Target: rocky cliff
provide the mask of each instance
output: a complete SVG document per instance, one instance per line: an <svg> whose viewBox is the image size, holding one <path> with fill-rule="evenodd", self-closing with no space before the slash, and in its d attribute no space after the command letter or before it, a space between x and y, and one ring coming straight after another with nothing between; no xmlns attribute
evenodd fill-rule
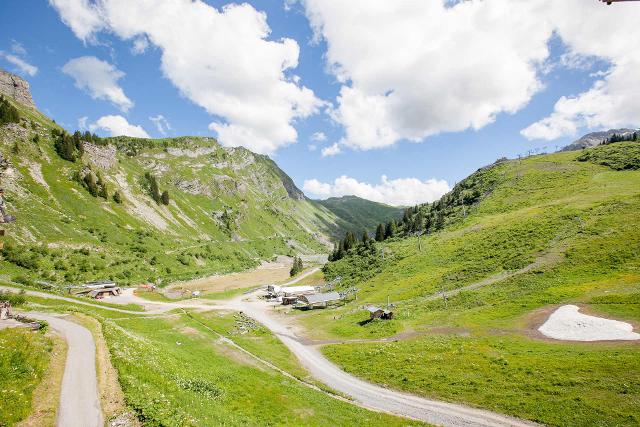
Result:
<svg viewBox="0 0 640 427"><path fill-rule="evenodd" d="M620 129L612 129L605 131L595 132L587 134L570 144L561 149L561 151L573 151L591 147L596 146L603 142L605 140L609 138L614 134L625 136L633 134L635 130L631 129L622 128Z"/></svg>
<svg viewBox="0 0 640 427"><path fill-rule="evenodd" d="M32 98L28 82L16 75L0 69L0 94L6 95L14 99L22 104L32 108L36 108Z"/></svg>

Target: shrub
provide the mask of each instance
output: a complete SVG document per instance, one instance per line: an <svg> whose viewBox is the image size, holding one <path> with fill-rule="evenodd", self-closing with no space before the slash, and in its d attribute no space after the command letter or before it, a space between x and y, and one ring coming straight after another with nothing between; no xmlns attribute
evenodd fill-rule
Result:
<svg viewBox="0 0 640 427"><path fill-rule="evenodd" d="M13 306L18 306L23 304L26 302L26 298L24 296L24 290L19 293L0 291L0 301L7 301Z"/></svg>
<svg viewBox="0 0 640 427"><path fill-rule="evenodd" d="M4 96L0 95L0 126L9 123L18 123L20 120L20 115L18 111L9 101L4 98Z"/></svg>

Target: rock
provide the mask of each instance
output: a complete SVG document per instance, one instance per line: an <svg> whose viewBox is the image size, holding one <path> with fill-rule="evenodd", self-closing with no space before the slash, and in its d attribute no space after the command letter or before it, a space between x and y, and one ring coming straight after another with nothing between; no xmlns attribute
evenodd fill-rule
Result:
<svg viewBox="0 0 640 427"><path fill-rule="evenodd" d="M89 142L84 142L84 150L90 161L96 166L101 169L106 170L111 168L116 165L117 161L116 154L116 147L109 145L104 147L102 146L98 146Z"/></svg>
<svg viewBox="0 0 640 427"><path fill-rule="evenodd" d="M614 134L625 136L633 134L636 130L623 128L624 129L611 129L606 131L589 133L583 136L577 140L561 149L560 151L574 151L599 145L601 143L605 140L609 138Z"/></svg>
<svg viewBox="0 0 640 427"><path fill-rule="evenodd" d="M28 82L16 75L0 69L0 93L6 95L27 106L35 109L35 106L30 91Z"/></svg>

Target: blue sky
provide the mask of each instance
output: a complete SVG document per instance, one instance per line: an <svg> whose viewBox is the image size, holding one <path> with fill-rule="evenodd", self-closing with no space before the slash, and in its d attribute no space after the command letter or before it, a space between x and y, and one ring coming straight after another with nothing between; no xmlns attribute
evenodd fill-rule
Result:
<svg viewBox="0 0 640 427"><path fill-rule="evenodd" d="M441 4L409 0L400 7L395 2L275 1L252 2L241 7L222 2L140 1L150 8L134 7L120 0L44 1L4 0L0 6L0 66L28 79L37 107L72 132L82 125L102 135L143 132L154 138L164 136L149 118L162 116L165 135L212 135L226 145L240 145L269 154L312 198L352 193L388 203L403 204L431 201L474 170L503 156L514 157L532 150L554 151L587 131L611 127L638 126L638 104L618 88L637 93L639 64L628 58L638 51L640 5L607 7L594 0L585 8L585 0L568 0L560 6L551 0L529 2L543 7L526 7L504 0ZM135 43L146 46L143 52L132 52Z"/></svg>

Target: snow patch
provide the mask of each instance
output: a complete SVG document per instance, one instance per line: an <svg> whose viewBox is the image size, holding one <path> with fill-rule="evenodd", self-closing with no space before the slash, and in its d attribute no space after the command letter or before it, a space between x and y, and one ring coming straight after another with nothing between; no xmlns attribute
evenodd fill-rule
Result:
<svg viewBox="0 0 640 427"><path fill-rule="evenodd" d="M631 340L636 340L640 339L640 334L633 332L633 326L628 323L579 313L579 307L574 305L566 305L559 308L549 316L547 320L538 330L544 335L553 339L575 341Z"/></svg>

